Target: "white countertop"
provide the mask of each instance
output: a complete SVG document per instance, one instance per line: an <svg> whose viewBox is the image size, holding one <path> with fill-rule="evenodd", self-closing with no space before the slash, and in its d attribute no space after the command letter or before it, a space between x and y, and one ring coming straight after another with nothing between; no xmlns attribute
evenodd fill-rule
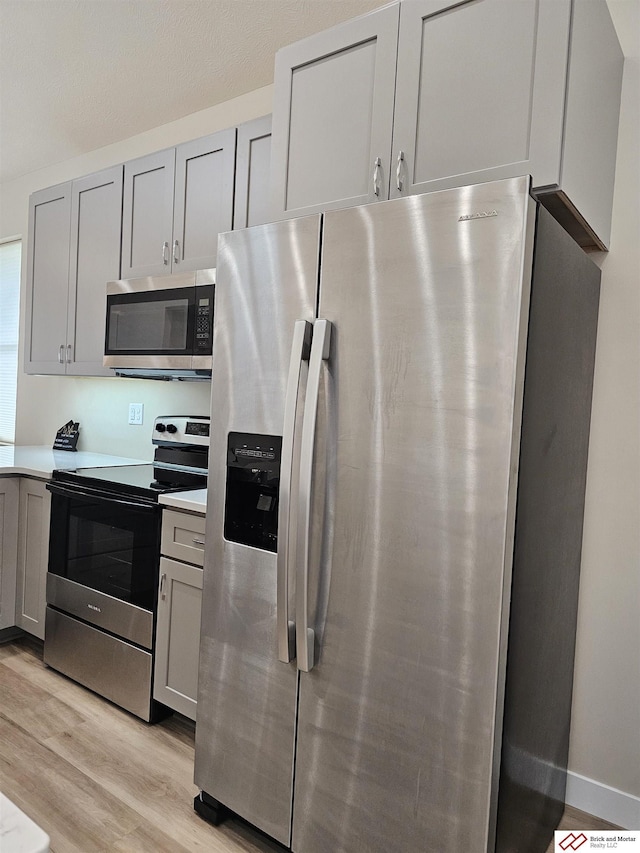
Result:
<svg viewBox="0 0 640 853"><path fill-rule="evenodd" d="M137 464L150 464L150 460L145 460L84 451L73 452L56 450L42 446L0 446L0 476L22 475L46 479L50 478L53 470L64 470L82 467L107 467ZM207 489L199 489L159 496L159 503L180 510L202 514L206 514Z"/></svg>
<svg viewBox="0 0 640 853"><path fill-rule="evenodd" d="M207 496L207 489L201 489L182 492L165 494L159 496L159 503L168 506L168 507L201 514L206 514Z"/></svg>
<svg viewBox="0 0 640 853"><path fill-rule="evenodd" d="M0 446L0 475L22 475L49 479L54 469L74 469L78 467L107 467L120 465L143 464L149 464L150 461L85 451L62 451L43 446L8 446Z"/></svg>
<svg viewBox="0 0 640 853"><path fill-rule="evenodd" d="M0 792L0 850L12 853L48 853L50 840L49 836L10 800Z"/></svg>

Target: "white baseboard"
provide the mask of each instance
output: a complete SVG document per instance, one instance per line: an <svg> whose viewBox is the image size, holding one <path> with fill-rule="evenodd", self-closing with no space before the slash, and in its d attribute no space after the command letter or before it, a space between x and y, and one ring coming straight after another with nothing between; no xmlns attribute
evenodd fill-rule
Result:
<svg viewBox="0 0 640 853"><path fill-rule="evenodd" d="M566 803L569 805L626 829L633 830L640 829L640 797L636 797L576 773L569 771L567 775Z"/></svg>

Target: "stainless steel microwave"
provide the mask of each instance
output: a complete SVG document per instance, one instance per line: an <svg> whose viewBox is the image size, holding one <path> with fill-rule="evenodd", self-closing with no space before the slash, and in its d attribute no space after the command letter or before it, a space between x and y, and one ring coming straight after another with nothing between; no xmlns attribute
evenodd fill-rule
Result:
<svg viewBox="0 0 640 853"><path fill-rule="evenodd" d="M209 378L211 373L214 305L215 270L200 270L167 276L112 281L107 283L107 308L103 364L122 375L136 375L155 378Z"/></svg>

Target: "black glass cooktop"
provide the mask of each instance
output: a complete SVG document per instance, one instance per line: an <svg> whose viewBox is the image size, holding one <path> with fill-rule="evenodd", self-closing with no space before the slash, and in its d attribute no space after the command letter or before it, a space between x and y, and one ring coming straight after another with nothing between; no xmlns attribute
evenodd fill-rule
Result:
<svg viewBox="0 0 640 853"><path fill-rule="evenodd" d="M77 489L85 488L95 491L102 491L140 497L157 501L159 494L204 488L208 485L206 473L198 473L151 464L91 468L80 468L71 471L55 470L52 475L52 481L69 485Z"/></svg>

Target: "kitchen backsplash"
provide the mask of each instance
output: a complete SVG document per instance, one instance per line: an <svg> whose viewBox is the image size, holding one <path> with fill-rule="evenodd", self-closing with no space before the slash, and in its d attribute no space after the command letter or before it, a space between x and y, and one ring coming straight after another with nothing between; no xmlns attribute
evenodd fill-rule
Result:
<svg viewBox="0 0 640 853"><path fill-rule="evenodd" d="M159 415L170 414L208 415L210 406L210 382L174 382L116 378L79 378L40 376L31 376L29 380L29 396L21 402L16 429L16 445L52 445L59 425L72 417L82 425L78 449L146 459L151 459L153 449L150 441L154 418ZM143 425L128 425L129 403L143 403Z"/></svg>

